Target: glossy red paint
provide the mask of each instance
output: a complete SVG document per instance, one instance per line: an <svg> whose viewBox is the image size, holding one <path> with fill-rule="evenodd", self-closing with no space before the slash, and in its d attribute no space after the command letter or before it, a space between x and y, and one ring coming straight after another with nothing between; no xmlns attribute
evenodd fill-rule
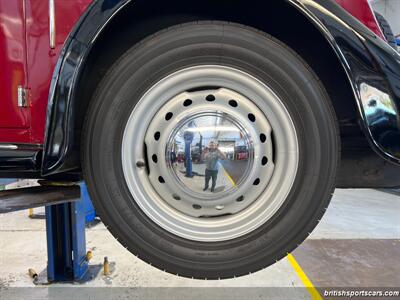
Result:
<svg viewBox="0 0 400 300"><path fill-rule="evenodd" d="M1 104L0 115L0 142L25 143L43 143L45 130L46 112L48 101L48 94L52 75L59 54L67 37L75 24L92 0L55 0L56 30L56 49L50 49L49 42L49 1L41 0L0 0L0 64L1 68L0 77ZM17 106L17 88L19 84L29 89L29 105L26 109Z"/></svg>
<svg viewBox="0 0 400 300"><path fill-rule="evenodd" d="M378 24L374 13L368 0L334 0L351 14L365 25L378 36L385 40L385 38Z"/></svg>
<svg viewBox="0 0 400 300"><path fill-rule="evenodd" d="M27 16L27 35L26 33L27 45L28 83L31 92L30 97L30 103L35 109L31 110L31 143L43 143L49 90L51 79L57 59L66 39L74 25L80 17L92 0L55 0L56 32L56 45L55 49L50 49L49 42L49 10L48 1L38 0L25 0L27 4L26 6Z"/></svg>
<svg viewBox="0 0 400 300"><path fill-rule="evenodd" d="M9 139L19 130L25 132L14 136L17 141L24 140L28 138L27 130L23 128L29 128L29 110L18 108L17 101L17 89L19 85L24 86L27 82L25 30L25 13L24 0L0 0L0 64L1 68L0 75L1 106L0 113L0 140L4 140L5 135Z"/></svg>
<svg viewBox="0 0 400 300"><path fill-rule="evenodd" d="M60 52L66 39L74 25L93 0L55 0L56 30L56 49L50 49L49 40L49 1L43 0L0 0L0 64L1 68L0 77L1 104L0 115L0 142L23 143L36 143L40 144L44 142L46 115L49 88L55 65ZM367 0L335 0L344 8L366 25L379 36L383 38L382 34ZM29 89L29 105L26 109L17 106L17 90L18 84Z"/></svg>

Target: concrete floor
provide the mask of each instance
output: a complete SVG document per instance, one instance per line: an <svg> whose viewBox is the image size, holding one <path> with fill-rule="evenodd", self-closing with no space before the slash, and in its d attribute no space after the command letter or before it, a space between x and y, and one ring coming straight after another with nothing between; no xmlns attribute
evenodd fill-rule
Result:
<svg viewBox="0 0 400 300"><path fill-rule="evenodd" d="M187 279L174 276L158 270L146 264L124 249L111 235L101 223L87 230L87 249L93 251L94 256L91 262L94 279L83 284L60 284L48 286L35 286L27 273L28 268L34 268L44 279L46 270L46 241L44 220L29 219L26 211L7 214L0 216L0 299L38 299L113 298L126 299L130 298L145 299L244 299L310 299L310 295L305 288L302 281L287 258L264 270L251 275L235 279L219 281L204 281ZM292 254L310 280L317 287L400 287L400 208L400 197L375 190L337 190L330 206L322 221L306 242ZM113 270L110 276L105 277L99 269L105 255L113 264ZM103 287L100 289L90 289L94 287ZM41 210L36 208L35 213Z"/></svg>

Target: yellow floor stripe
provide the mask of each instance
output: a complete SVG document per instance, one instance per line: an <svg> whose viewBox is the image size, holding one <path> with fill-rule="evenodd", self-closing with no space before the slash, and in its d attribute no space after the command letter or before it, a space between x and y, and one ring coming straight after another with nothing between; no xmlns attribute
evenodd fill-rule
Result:
<svg viewBox="0 0 400 300"><path fill-rule="evenodd" d="M303 283L310 295L313 300L320 300L324 299L322 297L305 273L297 262L292 254L289 254L287 257L292 266Z"/></svg>
<svg viewBox="0 0 400 300"><path fill-rule="evenodd" d="M221 164L221 166L225 175L231 183L234 188L237 189L237 186L235 182L229 174Z"/></svg>

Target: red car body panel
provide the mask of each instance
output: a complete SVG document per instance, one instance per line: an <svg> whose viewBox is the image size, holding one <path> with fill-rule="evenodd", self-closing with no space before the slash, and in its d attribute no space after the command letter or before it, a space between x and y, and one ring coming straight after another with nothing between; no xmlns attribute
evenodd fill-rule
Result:
<svg viewBox="0 0 400 300"><path fill-rule="evenodd" d="M16 1L0 0L0 64L1 68L0 77L0 88L2 101L0 112L0 128L2 129L0 139L11 138L15 135L15 139L19 141L29 139L29 135L26 128L29 128L29 112L23 109L18 108L17 103L17 89L19 85L25 86L27 83L26 49L25 34L25 10L23 0ZM24 132L23 134L15 134L19 131Z"/></svg>
<svg viewBox="0 0 400 300"><path fill-rule="evenodd" d="M385 39L383 34L380 28L373 11L368 0L335 0L335 1L366 26L377 35L383 39Z"/></svg>
<svg viewBox="0 0 400 300"><path fill-rule="evenodd" d="M27 42L28 84L30 91L30 104L36 108L31 111L31 143L43 143L44 138L46 115L48 100L48 96L51 79L60 52L67 37L75 24L92 0L55 0L56 28L56 45L55 49L49 49L49 36L48 1L36 0L26 0L27 27L27 32L26 36Z"/></svg>
<svg viewBox="0 0 400 300"><path fill-rule="evenodd" d="M55 0L56 26L56 49L49 49L49 2L42 0L0 0L0 48L5 51L0 52L0 63L1 67L0 78L0 88L2 101L0 113L0 142L41 144L44 140L46 116L49 89L54 69L60 52L66 39L74 26L92 0ZM17 106L17 89L18 85L29 88L28 107L22 108Z"/></svg>
<svg viewBox="0 0 400 300"><path fill-rule="evenodd" d="M29 143L40 144L44 142L46 116L49 89L56 62L65 41L75 24L92 1L93 0L55 0L56 28L56 46L53 50L49 46L49 1L41 0L0 0L0 49L0 63L1 67L0 78L1 103L0 116L0 143ZM384 38L367 0L335 0L378 35ZM29 90L28 107L22 108L17 105L17 86L23 86Z"/></svg>

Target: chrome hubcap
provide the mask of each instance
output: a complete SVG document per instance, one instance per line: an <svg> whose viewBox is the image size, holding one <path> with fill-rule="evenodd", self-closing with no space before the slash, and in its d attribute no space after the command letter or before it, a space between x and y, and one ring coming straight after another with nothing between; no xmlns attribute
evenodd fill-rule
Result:
<svg viewBox="0 0 400 300"><path fill-rule="evenodd" d="M138 103L131 115L124 132L122 159L126 182L135 201L147 216L163 228L172 233L187 239L210 242L228 240L247 234L268 221L281 206L290 190L297 172L298 158L298 147L296 133L289 114L280 100L269 88L252 76L236 69L220 66L200 66L182 70L165 78L153 86Z"/></svg>
<svg viewBox="0 0 400 300"><path fill-rule="evenodd" d="M164 200L172 207L190 216L197 217L208 217L235 214L252 204L265 189L273 172L274 166L272 154L271 128L261 111L247 98L231 90L221 89L181 93L167 102L153 119L146 134L147 155L149 161L150 181L159 195L163 195ZM159 139L154 138L160 134Z"/></svg>

